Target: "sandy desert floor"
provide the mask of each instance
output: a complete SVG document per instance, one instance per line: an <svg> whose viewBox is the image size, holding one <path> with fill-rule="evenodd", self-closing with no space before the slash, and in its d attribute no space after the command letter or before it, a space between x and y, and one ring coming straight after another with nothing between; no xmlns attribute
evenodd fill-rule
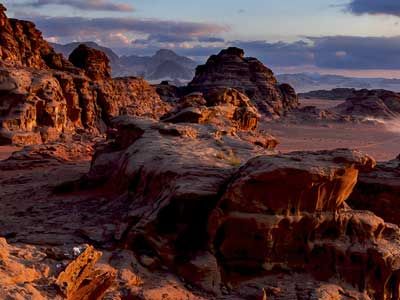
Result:
<svg viewBox="0 0 400 300"><path fill-rule="evenodd" d="M0 161L6 159L10 156L12 152L17 151L21 149L21 147L9 146L0 146Z"/></svg>
<svg viewBox="0 0 400 300"><path fill-rule="evenodd" d="M300 150L316 150L342 148L358 149L372 156L379 161L389 160L397 157L400 153L400 126L397 132L392 128L390 131L385 125L367 124L339 123L331 123L310 124L270 123L266 125L266 130L278 138L280 143L276 149L283 152L288 152ZM303 106L311 105L323 109L327 109L338 105L341 101L310 99L312 100L301 100Z"/></svg>

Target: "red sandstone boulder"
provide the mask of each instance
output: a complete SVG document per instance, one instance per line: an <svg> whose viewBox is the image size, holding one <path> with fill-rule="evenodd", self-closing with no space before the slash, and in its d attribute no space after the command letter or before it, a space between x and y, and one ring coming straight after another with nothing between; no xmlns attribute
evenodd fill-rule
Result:
<svg viewBox="0 0 400 300"><path fill-rule="evenodd" d="M359 170L371 170L376 163L373 159L360 153L343 149L334 151L306 152L294 152L287 155L267 156L262 156L251 159L239 171L221 199L220 205L229 210L251 213L268 213L282 215L297 215L303 212L330 211L335 211L341 207L352 191L357 181Z"/></svg>

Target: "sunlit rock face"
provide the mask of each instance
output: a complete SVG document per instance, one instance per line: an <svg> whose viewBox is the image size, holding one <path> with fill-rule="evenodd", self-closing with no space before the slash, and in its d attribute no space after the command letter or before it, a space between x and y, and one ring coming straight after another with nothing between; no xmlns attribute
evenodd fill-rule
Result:
<svg viewBox="0 0 400 300"><path fill-rule="evenodd" d="M52 47L44 40L40 31L36 29L35 25L31 22L14 19L8 19L5 13L6 9L3 5L0 4L0 65L7 64L17 66L22 66L40 69L64 69L72 66L62 55L55 53Z"/></svg>
<svg viewBox="0 0 400 300"><path fill-rule="evenodd" d="M293 88L286 84L279 85L272 71L263 65L261 62L254 58L245 57L243 49L235 48L229 48L221 51L218 55L211 56L205 64L197 67L195 77L189 84L189 88L194 91L208 92L215 89L222 88L234 88L244 93L253 101L261 112L270 116L277 117L282 115L287 111L298 106L298 98Z"/></svg>
<svg viewBox="0 0 400 300"><path fill-rule="evenodd" d="M109 61L106 55L97 50L81 45L70 55L71 62L54 52L53 48L45 41L33 23L7 18L5 14L5 8L0 6L0 21L2 25L0 31L0 144L40 144L44 142L68 139L77 134L98 135L105 132L111 118L123 114L138 116L144 115L149 117L158 118L169 110L169 106L162 101L152 87L142 79L132 77L112 79L110 75Z"/></svg>

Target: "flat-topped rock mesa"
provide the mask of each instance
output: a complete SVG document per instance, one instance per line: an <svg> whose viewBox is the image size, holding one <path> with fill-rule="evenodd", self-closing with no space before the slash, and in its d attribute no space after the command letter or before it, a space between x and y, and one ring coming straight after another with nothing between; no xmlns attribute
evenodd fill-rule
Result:
<svg viewBox="0 0 400 300"><path fill-rule="evenodd" d="M337 106L334 110L338 113L345 115L349 115L368 118L367 117L389 119L398 118L400 113L400 94L391 91L383 90L368 90L364 89L364 90L355 91L353 96L347 99L344 103Z"/></svg>
<svg viewBox="0 0 400 300"><path fill-rule="evenodd" d="M232 47L221 51L218 55L212 55L205 64L197 67L195 76L188 86L190 90L195 91L207 92L219 88L234 88L246 94L257 106L260 112L275 117L283 115L287 111L298 106L298 101L297 96L293 88L286 84L279 85L272 71L255 58L245 57L242 49Z"/></svg>
<svg viewBox="0 0 400 300"><path fill-rule="evenodd" d="M93 136L104 133L111 118L123 114L158 118L169 110L169 106L162 101L154 89L143 79L132 77L111 79L110 74L109 60L103 52L81 45L71 54L70 61L66 60L54 51L44 39L33 23L7 18L4 6L1 6L0 13L0 87L0 144L40 144L44 142L67 138L78 133Z"/></svg>

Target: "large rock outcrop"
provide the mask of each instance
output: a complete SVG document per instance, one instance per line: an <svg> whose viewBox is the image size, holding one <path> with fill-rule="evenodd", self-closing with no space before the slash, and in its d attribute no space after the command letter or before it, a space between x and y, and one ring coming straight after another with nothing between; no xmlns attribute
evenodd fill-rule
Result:
<svg viewBox="0 0 400 300"><path fill-rule="evenodd" d="M341 114L365 118L372 118L389 119L398 118L400 113L400 94L391 91L381 90L366 90L355 91L351 97L347 99L345 103L341 104L335 108L335 111Z"/></svg>
<svg viewBox="0 0 400 300"><path fill-rule="evenodd" d="M286 84L279 85L272 71L263 65L261 62L254 58L244 57L244 50L232 47L221 51L218 55L214 55L209 58L205 65L198 66L196 70L196 74L194 78L189 84L189 89L193 91L207 92L221 88L234 88L246 94L257 106L261 112L273 116L281 116L287 111L298 106L298 101L297 96L293 88Z"/></svg>
<svg viewBox="0 0 400 300"><path fill-rule="evenodd" d="M215 205L222 189L236 168L252 156L269 153L267 149L242 139L237 135L221 130L211 124L198 124L194 123L176 124L158 122L148 119L133 119L119 116L114 122L117 131L112 139L97 150L89 172L85 180L85 185L92 186L101 185L124 197L128 206L124 208L126 216L120 220L124 225L118 227L127 228L121 235L120 243L142 254L159 255L163 263L180 272L194 275L180 259L190 259L191 253L203 250L205 256L194 260L190 265L192 271L198 265L211 264L208 275L201 271L197 274L203 274L190 282L197 284L196 280L204 276L211 276L215 280L204 280L212 285L211 289L219 289L218 273L214 257L207 254L207 223L208 215Z"/></svg>
<svg viewBox="0 0 400 300"><path fill-rule="evenodd" d="M104 133L111 118L123 114L145 116L157 118L166 113L169 108L159 97L154 89L144 79L134 78L111 78L108 58L104 53L83 45L71 54L71 63L67 61L60 55L56 54L32 23L23 21L8 19L4 13L5 8L1 5L0 16L1 24L0 37L0 144L39 144L43 142L69 138L77 133L90 135Z"/></svg>
<svg viewBox="0 0 400 300"><path fill-rule="evenodd" d="M355 186L359 172L369 171L376 165L373 159L356 151L341 149L332 151L300 152L270 156L262 147L256 148L234 136L210 134L208 125L188 123L175 125L159 123L145 119L137 120L121 118L115 120L117 129L114 137L96 152L90 171L85 180L91 186L110 187L128 203L123 220L125 231L119 235L121 244L141 255L146 255L168 266L193 285L218 295L224 285L232 286L229 297L260 299L265 295L273 299L290 299L305 281L309 283L301 288L305 300L311 294L325 293L353 295L354 299L389 299L398 297L400 267L397 262L400 258L400 231L396 226L388 224L371 213L349 209L345 202ZM361 293L354 292L349 286L355 286ZM288 282L297 281L296 287ZM256 154L261 155L244 162ZM328 288L328 282L336 284ZM283 287L282 281L289 283Z"/></svg>
<svg viewBox="0 0 400 300"><path fill-rule="evenodd" d="M58 140L78 133L97 134L104 132L110 119L121 114L142 115L157 118L167 112L168 106L162 102L152 87L144 79L127 78L108 79L97 83L84 76L77 76L68 72L33 70L22 68L0 68L0 138L1 144L39 144L43 142Z"/></svg>

